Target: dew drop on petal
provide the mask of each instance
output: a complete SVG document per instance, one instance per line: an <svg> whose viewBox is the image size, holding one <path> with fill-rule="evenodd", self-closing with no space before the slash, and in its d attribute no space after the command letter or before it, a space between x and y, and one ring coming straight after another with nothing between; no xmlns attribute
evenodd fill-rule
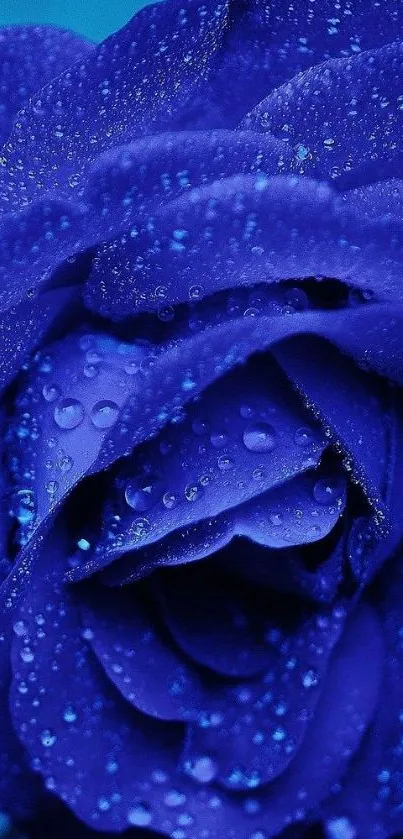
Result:
<svg viewBox="0 0 403 839"><path fill-rule="evenodd" d="M45 384L42 390L42 394L44 398L47 402L52 402L59 398L60 394L60 390L56 384Z"/></svg>
<svg viewBox="0 0 403 839"><path fill-rule="evenodd" d="M192 761L186 764L186 772L193 777L195 781L201 784L209 783L217 776L218 770L217 763L209 756L205 755L196 758Z"/></svg>
<svg viewBox="0 0 403 839"><path fill-rule="evenodd" d="M139 802L129 809L127 817L130 824L137 827L145 827L149 825L152 820L152 816L150 808L148 805L142 802Z"/></svg>
<svg viewBox="0 0 403 839"><path fill-rule="evenodd" d="M23 620L17 620L13 625L13 630L15 634L19 637L20 637L26 634L27 630L27 627Z"/></svg>
<svg viewBox="0 0 403 839"><path fill-rule="evenodd" d="M72 723L76 721L77 717L77 715L72 705L67 705L64 711L63 716L64 721L68 723Z"/></svg>
<svg viewBox="0 0 403 839"><path fill-rule="evenodd" d="M226 432L221 430L213 431L210 436L210 440L215 449L219 449L225 446L228 440L228 436Z"/></svg>
<svg viewBox="0 0 403 839"><path fill-rule="evenodd" d="M186 500L190 502L194 502L200 498L203 492L202 487L197 484L188 484L185 488L184 492Z"/></svg>
<svg viewBox="0 0 403 839"><path fill-rule="evenodd" d="M56 406L54 410L54 419L59 428L63 430L71 430L77 427L84 420L85 411L81 402L75 399L69 398L63 398Z"/></svg>
<svg viewBox="0 0 403 839"><path fill-rule="evenodd" d="M167 509L172 509L177 506L178 502L178 498L174 494L170 492L165 492L162 498L162 501L164 505Z"/></svg>
<svg viewBox="0 0 403 839"><path fill-rule="evenodd" d="M143 512L153 507L161 497L161 489L158 480L150 476L127 481L125 489L125 500L129 507L138 512Z"/></svg>
<svg viewBox="0 0 403 839"><path fill-rule="evenodd" d="M262 453L271 451L275 447L276 439L276 431L270 424L263 422L257 422L248 426L245 430L243 436L243 441L245 446L249 451Z"/></svg>
<svg viewBox="0 0 403 839"><path fill-rule="evenodd" d="M93 407L91 411L91 420L94 426L99 429L106 429L112 427L116 420L119 412L119 408L117 404L110 400L99 400Z"/></svg>
<svg viewBox="0 0 403 839"><path fill-rule="evenodd" d="M49 729L44 729L46 730L42 731L40 737L42 745L46 748L50 748L51 747L55 744L56 740L57 739L55 734Z"/></svg>
<svg viewBox="0 0 403 839"><path fill-rule="evenodd" d="M328 820L325 827L326 833L326 839L356 839L357 833L354 827L349 819L345 817L340 817Z"/></svg>
<svg viewBox="0 0 403 839"><path fill-rule="evenodd" d="M11 508L10 512L17 520L21 525L27 525L34 519L35 513L35 497L34 492L30 489L22 489L17 491L13 497Z"/></svg>
<svg viewBox="0 0 403 839"><path fill-rule="evenodd" d="M294 439L296 444L301 447L304 447L310 444L313 438L311 430L308 427L300 426L295 433Z"/></svg>
<svg viewBox="0 0 403 839"><path fill-rule="evenodd" d="M341 483L335 479L323 478L314 483L313 494L315 501L319 504L328 505L333 503L341 496Z"/></svg>

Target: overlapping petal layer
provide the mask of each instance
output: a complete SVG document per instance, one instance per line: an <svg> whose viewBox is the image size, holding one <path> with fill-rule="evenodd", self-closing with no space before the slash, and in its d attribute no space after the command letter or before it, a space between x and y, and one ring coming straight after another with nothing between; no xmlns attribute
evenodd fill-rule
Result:
<svg viewBox="0 0 403 839"><path fill-rule="evenodd" d="M401 388L403 380L401 141L401 3L350 3L213 2L167 0L143 10L121 31L94 49L65 33L42 29L4 31L0 46L7 58L0 132L14 125L2 156L0 237L1 385L5 390L6 446L1 518L12 515L1 542L8 574L3 585L5 665L0 671L5 722L0 755L9 777L0 786L1 801L17 815L13 771L31 796L51 795L64 801L89 830L140 836L143 829L176 839L266 839L323 817L327 839L358 835L386 839L401 826L399 718L399 544L403 536ZM367 585L388 559L396 555L384 599ZM12 688L9 695L8 647L13 622ZM9 96L9 79L16 74L24 83ZM40 74L47 86L31 98Z"/></svg>

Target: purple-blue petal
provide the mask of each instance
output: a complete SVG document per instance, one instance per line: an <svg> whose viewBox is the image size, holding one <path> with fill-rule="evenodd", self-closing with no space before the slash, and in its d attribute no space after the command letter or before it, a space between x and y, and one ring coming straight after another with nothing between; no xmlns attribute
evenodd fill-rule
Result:
<svg viewBox="0 0 403 839"><path fill-rule="evenodd" d="M0 146L4 143L10 133L14 119L19 111L28 104L30 98L41 88L70 66L87 57L93 47L90 43L75 33L49 26L8 26L0 29Z"/></svg>

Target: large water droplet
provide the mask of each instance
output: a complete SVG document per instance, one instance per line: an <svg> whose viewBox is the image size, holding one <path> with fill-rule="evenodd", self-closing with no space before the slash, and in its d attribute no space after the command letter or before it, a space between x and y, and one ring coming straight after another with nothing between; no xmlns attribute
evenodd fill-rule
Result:
<svg viewBox="0 0 403 839"><path fill-rule="evenodd" d="M12 504L11 512L21 525L27 525L34 519L35 513L35 499L34 492L30 489L20 489L14 496Z"/></svg>
<svg viewBox="0 0 403 839"><path fill-rule="evenodd" d="M45 384L42 390L43 397L47 402L51 402L56 400L60 395L60 390L56 384Z"/></svg>
<svg viewBox="0 0 403 839"><path fill-rule="evenodd" d="M152 820L152 816L150 808L147 804L143 802L139 802L130 809L127 816L129 823L134 826L139 827L145 827L149 825Z"/></svg>
<svg viewBox="0 0 403 839"><path fill-rule="evenodd" d="M178 502L178 498L171 492L165 492L162 498L162 501L164 505L167 509L172 509L177 506Z"/></svg>
<svg viewBox="0 0 403 839"><path fill-rule="evenodd" d="M270 424L263 422L257 422L248 426L245 430L243 436L243 441L247 449L252 452L269 452L275 447L276 439L276 431Z"/></svg>
<svg viewBox="0 0 403 839"><path fill-rule="evenodd" d="M314 486L313 493L315 501L319 504L330 505L336 502L338 498L340 498L342 491L342 485L341 481L331 478L324 478L317 481Z"/></svg>
<svg viewBox="0 0 403 839"><path fill-rule="evenodd" d="M56 406L54 410L54 419L59 428L63 430L71 430L77 427L84 420L85 411L81 402L75 399L69 398L63 398Z"/></svg>
<svg viewBox="0 0 403 839"><path fill-rule="evenodd" d="M68 723L72 723L76 721L77 717L77 715L72 705L67 705L64 711L63 715L63 719Z"/></svg>
<svg viewBox="0 0 403 839"><path fill-rule="evenodd" d="M60 470L64 473L69 472L73 465L73 461L71 457L61 450L57 454L57 465Z"/></svg>
<svg viewBox="0 0 403 839"><path fill-rule="evenodd" d="M371 561L372 555L376 550L382 535L376 527L374 521L364 517L360 517L353 522L347 541L347 556L353 572L357 580L362 582L371 571L372 566Z"/></svg>
<svg viewBox="0 0 403 839"><path fill-rule="evenodd" d="M50 729L46 729L41 733L40 738L43 746L47 748L52 747L55 743L57 738L56 737L52 732Z"/></svg>
<svg viewBox="0 0 403 839"><path fill-rule="evenodd" d="M327 839L356 839L357 833L353 825L349 819L345 817L340 817L328 820L325 826Z"/></svg>
<svg viewBox="0 0 403 839"><path fill-rule="evenodd" d="M291 312L303 311L309 307L309 300L307 294L302 289L296 288L291 288L286 291L284 298L284 304L286 311Z"/></svg>
<svg viewBox="0 0 403 839"><path fill-rule="evenodd" d="M312 442L313 436L311 429L307 427L302 426L297 429L294 436L295 442L298 446L303 447L308 445Z"/></svg>
<svg viewBox="0 0 403 839"><path fill-rule="evenodd" d="M185 767L188 774L192 776L200 784L210 783L216 776L218 772L218 767L216 762L209 756L205 755L196 758L192 761L188 762Z"/></svg>
<svg viewBox="0 0 403 839"><path fill-rule="evenodd" d="M197 484L188 484L185 488L185 497L187 501L194 502L199 499L202 494L203 494L203 490L201 486Z"/></svg>
<svg viewBox="0 0 403 839"><path fill-rule="evenodd" d="M153 507L157 502L161 496L161 487L158 479L153 476L146 476L140 478L129 480L126 485L125 490L125 499L128 505L134 510L138 512L143 512Z"/></svg>
<svg viewBox="0 0 403 839"><path fill-rule="evenodd" d="M220 449L226 445L228 438L228 434L223 430L217 430L212 432L210 436L210 440L215 449Z"/></svg>
<svg viewBox="0 0 403 839"><path fill-rule="evenodd" d="M119 408L117 404L110 400L101 400L94 405L91 411L91 420L94 426L99 429L106 429L111 427L115 422L119 412Z"/></svg>

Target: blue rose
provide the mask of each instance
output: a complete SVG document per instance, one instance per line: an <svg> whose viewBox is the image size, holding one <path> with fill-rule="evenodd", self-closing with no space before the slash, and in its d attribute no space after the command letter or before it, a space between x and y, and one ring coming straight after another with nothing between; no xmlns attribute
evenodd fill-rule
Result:
<svg viewBox="0 0 403 839"><path fill-rule="evenodd" d="M402 2L245 0L168 0L141 10L127 26L97 47L59 30L29 27L1 30L0 130L4 140L0 173L0 383L2 388L0 736L0 834L12 823L34 837L160 836L172 839L314 839L389 839L403 830L403 467L403 228L402 224L403 12Z"/></svg>

